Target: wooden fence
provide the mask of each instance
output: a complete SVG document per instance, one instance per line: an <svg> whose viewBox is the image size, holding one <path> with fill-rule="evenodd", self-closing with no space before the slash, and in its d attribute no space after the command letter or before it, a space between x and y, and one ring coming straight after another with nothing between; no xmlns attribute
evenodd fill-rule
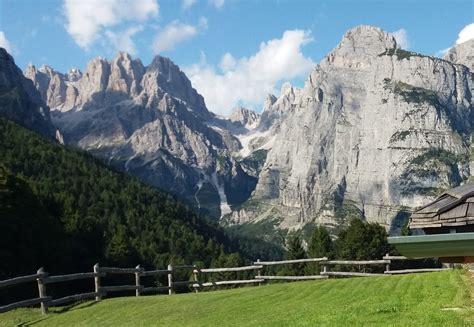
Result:
<svg viewBox="0 0 474 327"><path fill-rule="evenodd" d="M101 267L97 263L93 268L93 272L51 276L41 267L36 274L0 281L0 289L3 289L28 282L37 281L38 289L38 297L5 305L0 307L0 314L20 307L27 307L40 304L42 314L47 314L49 306L56 306L68 303L90 299L100 300L109 293L123 291L135 291L135 297L147 293L157 293L165 291L170 295L174 294L177 286L189 286L197 292L202 288L227 285L256 284L260 285L266 281L278 280L287 281L326 279L331 276L338 277L351 277L384 276L398 274L441 271L447 268L390 270L391 261L410 260L401 256L391 256L387 255L381 260L354 261L344 260L328 260L328 258L315 258L279 261L257 261L249 266L224 268L200 268L195 265L172 266L168 265L167 269L146 271L138 265L134 268ZM94 279L94 292L77 294L55 299L47 295L47 285L51 284L82 279ZM293 276L262 275L262 271L265 266L285 265L297 263L318 263L322 269L318 275ZM226 280L210 282L202 282L200 277L204 274L231 272L241 272L244 271L256 271L255 278L243 280ZM101 286L101 278L113 274L131 274L135 276L135 285ZM339 267L352 266L386 265L384 273L373 273L346 271L331 271L330 267L335 265ZM168 286L144 287L141 282L142 277L167 275ZM181 281L174 281L175 272L182 269L192 271L193 280Z"/></svg>

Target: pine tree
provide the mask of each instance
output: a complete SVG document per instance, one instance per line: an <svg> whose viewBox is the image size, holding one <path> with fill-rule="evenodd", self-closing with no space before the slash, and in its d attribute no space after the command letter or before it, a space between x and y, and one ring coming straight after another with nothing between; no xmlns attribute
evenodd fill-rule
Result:
<svg viewBox="0 0 474 327"><path fill-rule="evenodd" d="M335 243L337 257L342 259L357 260L372 260L381 259L385 254L389 252L391 248L387 239L388 236L385 228L376 223L368 223L358 219L353 219L348 227L340 232L337 240Z"/></svg>
<svg viewBox="0 0 474 327"><path fill-rule="evenodd" d="M315 258L327 257L329 258L333 256L333 243L331 239L330 234L324 226L317 226L314 230L311 238L308 250L310 257Z"/></svg>
<svg viewBox="0 0 474 327"><path fill-rule="evenodd" d="M306 252L303 246L300 234L295 232L291 232L288 236L286 244L287 250L285 255L285 259L288 260L303 259L307 257ZM306 266L304 263L299 263L297 264L291 264L286 266L284 270L284 274L297 276L305 274L305 270Z"/></svg>
<svg viewBox="0 0 474 327"><path fill-rule="evenodd" d="M308 249L309 256L312 258L323 258L321 257L333 258L334 254L334 246L329 233L324 226L316 226L312 234ZM321 271L321 267L319 263L309 263L307 266L307 273L310 275L317 274Z"/></svg>

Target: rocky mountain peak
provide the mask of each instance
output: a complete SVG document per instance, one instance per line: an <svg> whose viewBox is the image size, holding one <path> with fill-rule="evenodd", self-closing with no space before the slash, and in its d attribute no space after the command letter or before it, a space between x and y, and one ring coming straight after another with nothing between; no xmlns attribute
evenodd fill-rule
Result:
<svg viewBox="0 0 474 327"><path fill-rule="evenodd" d="M246 108L240 107L238 107L233 110L229 117L230 120L235 123L239 123L242 126L248 129L252 129L256 127L257 126L260 119L260 115L254 111Z"/></svg>
<svg viewBox="0 0 474 327"><path fill-rule="evenodd" d="M377 27L365 25L360 25L346 32L338 46L327 56L329 62L342 63L349 61L359 61L369 60L375 56L385 52L389 49L396 49L398 46L396 41L393 35ZM343 62L337 62L339 57ZM344 61L345 58L349 59Z"/></svg>
<svg viewBox="0 0 474 327"><path fill-rule="evenodd" d="M69 70L67 74L67 80L71 82L74 82L82 78L82 71L76 68L73 68Z"/></svg>
<svg viewBox="0 0 474 327"><path fill-rule="evenodd" d="M57 72L53 70L50 66L46 65L42 65L38 70L43 73L51 76L57 73Z"/></svg>
<svg viewBox="0 0 474 327"><path fill-rule="evenodd" d="M473 109L471 92L473 80L469 69L424 55L399 49L393 35L374 27L359 26L346 33L341 42L313 71L300 95L293 101L284 98L290 88L285 87L279 99L266 111L262 113L261 125L267 124L271 135L275 136L259 174L257 185L248 203L260 204L250 209L245 205L231 215L235 222L260 221L279 218L274 212L280 212L283 228L302 226L309 221L332 227L341 224L347 213L383 225L395 232L409 213L407 209L422 205L440 190L456 185L472 176L471 138ZM470 48L462 45L451 53L451 61L467 59ZM450 156L453 160L445 160L444 156Z"/></svg>
<svg viewBox="0 0 474 327"><path fill-rule="evenodd" d="M472 71L474 71L474 38L463 43L454 46L445 54L444 59L452 62L456 64L461 64L466 66Z"/></svg>
<svg viewBox="0 0 474 327"><path fill-rule="evenodd" d="M129 54L125 52L119 52L110 63L110 77L108 83L107 90L121 93L133 97L137 96L141 90L140 82L143 76L145 69L140 60L133 60Z"/></svg>
<svg viewBox="0 0 474 327"><path fill-rule="evenodd" d="M167 93L173 97L185 102L195 114L204 119L209 119L211 115L205 106L204 99L192 86L190 81L177 65L167 57L155 56L155 57L149 66L147 66L142 82L143 90L149 95L161 93Z"/></svg>
<svg viewBox="0 0 474 327"><path fill-rule="evenodd" d="M110 73L110 64L105 58L101 57L97 57L88 63L87 68L85 73L79 82L87 89L87 94L89 95L99 91L105 90L107 86Z"/></svg>
<svg viewBox="0 0 474 327"><path fill-rule="evenodd" d="M263 111L268 111L271 107L277 100L277 98L276 96L272 94L268 94L264 102L263 109Z"/></svg>
<svg viewBox="0 0 474 327"><path fill-rule="evenodd" d="M280 92L280 95L288 94L293 92L293 88L291 84L292 83L286 82L282 84Z"/></svg>

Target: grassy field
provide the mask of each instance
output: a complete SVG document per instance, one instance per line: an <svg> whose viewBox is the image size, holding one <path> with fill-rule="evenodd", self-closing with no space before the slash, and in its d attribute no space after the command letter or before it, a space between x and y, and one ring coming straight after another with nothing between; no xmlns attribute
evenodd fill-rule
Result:
<svg viewBox="0 0 474 327"><path fill-rule="evenodd" d="M22 309L0 315L0 326L162 326L273 326L364 325L417 326L464 326L473 325L472 317L471 288L470 274L462 270L457 271L397 276L339 279L305 282L286 283L201 293L197 294L192 293L170 296L153 296L117 298L94 302L87 302L68 308L57 308L45 318L39 314L39 309Z"/></svg>

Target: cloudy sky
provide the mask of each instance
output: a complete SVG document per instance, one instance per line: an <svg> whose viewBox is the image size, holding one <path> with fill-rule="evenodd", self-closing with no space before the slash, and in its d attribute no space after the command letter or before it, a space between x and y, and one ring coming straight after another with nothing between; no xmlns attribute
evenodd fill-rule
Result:
<svg viewBox="0 0 474 327"><path fill-rule="evenodd" d="M403 48L426 54L439 56L453 45L474 38L474 0L417 1L347 0L343 1L291 0L0 0L0 46L8 50L23 70L30 62L37 66L47 64L62 72L75 67L83 70L90 59L99 56L110 58L119 50L129 52L132 56L141 58L146 66L157 53L169 57L184 70L197 90L204 95L208 108L219 114L227 114L236 106L241 105L260 110L263 100L268 92L278 95L281 84L287 81L300 87L315 64L339 42L345 31L357 25L366 24L378 26L394 34Z"/></svg>

